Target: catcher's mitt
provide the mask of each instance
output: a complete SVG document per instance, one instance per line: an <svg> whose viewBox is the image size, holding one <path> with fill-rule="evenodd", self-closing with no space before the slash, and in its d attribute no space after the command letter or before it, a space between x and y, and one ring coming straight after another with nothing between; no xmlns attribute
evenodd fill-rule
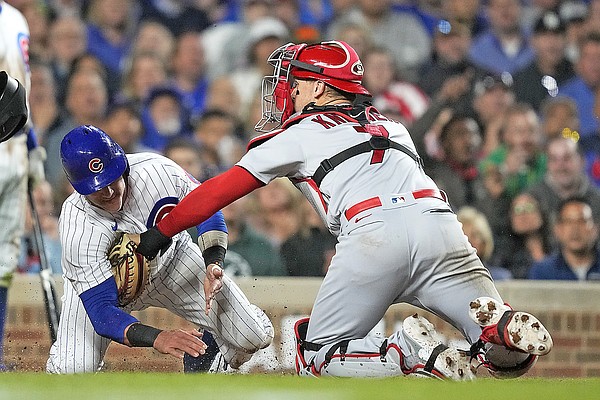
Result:
<svg viewBox="0 0 600 400"><path fill-rule="evenodd" d="M120 306L124 306L130 303L140 295L149 281L149 264L145 257L135 251L137 246L135 242L131 240L127 233L121 232L109 252L108 259L111 265L113 274L115 278L118 291L118 301Z"/></svg>

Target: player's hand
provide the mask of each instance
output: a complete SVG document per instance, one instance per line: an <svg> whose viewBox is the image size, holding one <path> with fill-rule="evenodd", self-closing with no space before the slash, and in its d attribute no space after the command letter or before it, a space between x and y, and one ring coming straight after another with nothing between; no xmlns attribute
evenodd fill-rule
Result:
<svg viewBox="0 0 600 400"><path fill-rule="evenodd" d="M186 353L193 357L197 357L205 353L207 346L201 339L203 333L196 330L183 330L179 329L177 330L162 331L155 339L153 347L162 354L169 354L175 357L182 359Z"/></svg>
<svg viewBox="0 0 600 400"><path fill-rule="evenodd" d="M172 243L172 239L162 234L155 226L138 235L132 235L130 236L133 241L137 243L136 252L143 255L149 260L154 259L159 253L163 254Z"/></svg>
<svg viewBox="0 0 600 400"><path fill-rule="evenodd" d="M216 295L221 289L223 284L222 279L224 273L222 268L215 264L211 264L207 266L206 275L204 282L204 291L206 303L205 314L209 315L210 309L211 311L212 302Z"/></svg>

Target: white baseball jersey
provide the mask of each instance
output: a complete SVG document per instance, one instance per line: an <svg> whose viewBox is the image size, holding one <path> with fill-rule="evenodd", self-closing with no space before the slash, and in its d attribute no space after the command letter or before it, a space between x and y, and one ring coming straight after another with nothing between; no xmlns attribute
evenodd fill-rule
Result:
<svg viewBox="0 0 600 400"><path fill-rule="evenodd" d="M94 372L99 369L110 340L100 336L95 332L78 295L113 276L107 255L119 231L141 233L154 225L197 185L177 164L162 156L150 153L128 155L130 173L126 180L127 190L120 212L110 213L90 204L83 195L74 193L64 202L59 223L61 242L63 246L62 263L65 280L63 305L56 342L52 346L47 366L48 372L61 373ZM273 327L264 313L250 303L243 293L229 278L225 277L223 290L217 296L214 309L206 317L203 287L205 267L201 252L186 231L175 236L171 245L164 254L155 258L150 264L150 281L139 298L126 307L124 311L141 310L150 306L161 307L213 333L221 351L228 361L239 351L251 353L269 344Z"/></svg>
<svg viewBox="0 0 600 400"><path fill-rule="evenodd" d="M0 144L0 209L0 266L0 286L9 284L11 274L16 268L19 257L20 243L24 228L25 212L27 201L27 183L28 161L26 142L26 135L20 134ZM27 23L23 15L17 9L0 0L0 68L16 79L25 87L28 99L30 87L30 81L28 61L29 31Z"/></svg>
<svg viewBox="0 0 600 400"><path fill-rule="evenodd" d="M258 138L238 164L264 183L283 176L291 179L308 198L338 239L336 251L315 302L308 327L307 340L324 346L320 351L308 351L318 369L327 364L324 358L332 346L343 340L350 340L346 353L374 354L374 361L379 360L380 347L383 341L364 338L380 320L391 304L405 302L432 311L461 330L469 341L476 341L481 333L481 328L468 317L469 301L481 296L500 298L487 271L464 235L459 222L435 184L412 157L416 157L415 147L405 127L374 112L369 117L370 124L360 123L332 107L330 111L321 111L304 117L292 124L288 121L282 132ZM373 136L383 136L408 148L413 156L393 148L374 150L348 158L326 175L318 187L313 177L322 162L359 143L368 141ZM398 338L403 335L392 335L387 341L411 353Z"/></svg>

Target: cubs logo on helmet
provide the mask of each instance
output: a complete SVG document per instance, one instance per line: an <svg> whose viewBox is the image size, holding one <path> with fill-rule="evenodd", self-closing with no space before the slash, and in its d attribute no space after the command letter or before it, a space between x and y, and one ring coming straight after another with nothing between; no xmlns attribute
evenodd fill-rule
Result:
<svg viewBox="0 0 600 400"><path fill-rule="evenodd" d="M89 169L92 173L97 173L101 172L103 168L103 164L101 160L98 158L93 158L89 163L88 165Z"/></svg>

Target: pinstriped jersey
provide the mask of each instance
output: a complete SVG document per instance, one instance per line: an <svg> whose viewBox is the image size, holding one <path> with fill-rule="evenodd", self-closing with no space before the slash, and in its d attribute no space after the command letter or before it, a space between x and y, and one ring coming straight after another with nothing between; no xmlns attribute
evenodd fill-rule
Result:
<svg viewBox="0 0 600 400"><path fill-rule="evenodd" d="M9 75L18 80L25 88L28 95L30 88L29 65L28 50L29 52L29 29L26 21L23 15L16 9L3 1L0 1L0 70L7 71Z"/></svg>
<svg viewBox="0 0 600 400"><path fill-rule="evenodd" d="M152 153L127 154L130 170L126 180L126 192L121 210L115 213L108 212L89 203L84 196L75 192L68 197L63 204L59 221L59 228L62 247L62 266L65 278L69 280L79 294L103 282L113 275L107 255L115 240L119 231L134 233L142 233L162 219L186 195L198 186L198 182L190 176L177 164L165 157ZM150 264L150 280L160 272L163 267L173 259L177 242L188 232L183 232L173 237L174 242L164 254L155 258Z"/></svg>
<svg viewBox="0 0 600 400"><path fill-rule="evenodd" d="M394 149L376 150L349 158L325 176L319 187L311 179L321 162L355 145L369 140L372 134L356 121L339 112L324 112L308 115L300 121L249 150L237 164L245 169L262 182L267 183L277 177L288 177L305 195L333 234L338 236L341 225L341 217L345 210L354 204L374 196L408 192L417 189L438 188L432 179L428 177L414 160L402 152ZM402 124L392 121L377 113L375 118L370 125L384 136L406 147L416 154L415 146L407 130Z"/></svg>

